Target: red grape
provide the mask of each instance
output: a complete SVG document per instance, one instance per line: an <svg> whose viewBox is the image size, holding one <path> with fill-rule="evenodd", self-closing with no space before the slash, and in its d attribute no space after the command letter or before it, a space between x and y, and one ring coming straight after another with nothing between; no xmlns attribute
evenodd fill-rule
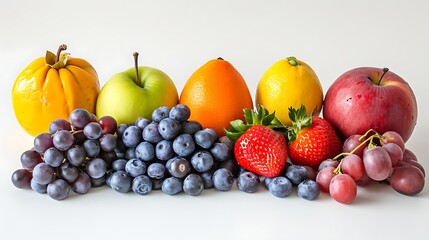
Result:
<svg viewBox="0 0 429 240"><path fill-rule="evenodd" d="M392 166L395 166L402 160L403 156L403 152L401 148L397 144L393 143L387 143L382 146L382 148L386 150L390 157L392 162Z"/></svg>
<svg viewBox="0 0 429 240"><path fill-rule="evenodd" d="M342 159L341 168L342 172L351 176L355 181L359 179L363 176L365 172L365 168L361 157L355 154L351 154L349 155L348 155Z"/></svg>
<svg viewBox="0 0 429 240"><path fill-rule="evenodd" d="M329 187L329 192L332 198L337 201L344 204L348 204L352 202L356 197L357 193L357 187L356 183L352 177L350 175L346 174L340 174L335 176L331 179L331 181Z"/></svg>
<svg viewBox="0 0 429 240"><path fill-rule="evenodd" d="M405 166L409 165L419 168L425 177L425 171L422 165L418 162L410 160L406 161L402 160L398 166Z"/></svg>
<svg viewBox="0 0 429 240"><path fill-rule="evenodd" d="M372 183L373 182L375 181L369 177L366 173L366 171L363 176L355 182L359 186L365 187Z"/></svg>
<svg viewBox="0 0 429 240"><path fill-rule="evenodd" d="M335 167L329 166L330 167L326 167L319 171L316 177L316 181L318 184L321 191L325 192L329 192L329 187L331 180L335 175L333 172L335 169Z"/></svg>
<svg viewBox="0 0 429 240"><path fill-rule="evenodd" d="M394 190L402 194L407 195L413 195L417 194L423 190L424 186L424 176L422 172L416 167L409 165L408 166L404 165L399 167L394 168L394 170L390 179L390 184Z"/></svg>
<svg viewBox="0 0 429 240"><path fill-rule="evenodd" d="M348 153L352 151L364 141L364 139L361 141L359 141L359 138L363 135L356 134L348 137L344 142L342 151ZM353 153L361 157L363 156L363 152L366 146L367 146L367 142L366 144L364 144Z"/></svg>
<svg viewBox="0 0 429 240"><path fill-rule="evenodd" d="M405 151L405 144L403 139L400 134L394 131L388 131L384 133L383 132L381 141L382 141L385 143L395 143L400 147L403 152Z"/></svg>
<svg viewBox="0 0 429 240"><path fill-rule="evenodd" d="M102 128L102 135L109 134L115 134L117 127L117 122L113 117L109 116L104 116L100 118L99 117L98 122Z"/></svg>
<svg viewBox="0 0 429 240"><path fill-rule="evenodd" d="M332 167L336 168L339 164L339 162L335 160L331 159L325 159L327 160L323 160L320 164L318 168L319 171L326 167Z"/></svg>
<svg viewBox="0 0 429 240"><path fill-rule="evenodd" d="M389 155L386 150L381 147L376 147L367 150L363 156L363 160L366 172L368 176L374 180L379 181L385 180L389 177L392 171L392 162Z"/></svg>
<svg viewBox="0 0 429 240"><path fill-rule="evenodd" d="M411 150L407 149L405 149L403 153L403 161L407 161L410 160L414 161L418 161L416 156Z"/></svg>

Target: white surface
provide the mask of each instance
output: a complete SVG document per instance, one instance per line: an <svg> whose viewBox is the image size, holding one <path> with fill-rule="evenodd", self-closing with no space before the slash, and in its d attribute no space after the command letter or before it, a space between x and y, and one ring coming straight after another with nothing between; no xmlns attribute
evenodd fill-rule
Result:
<svg viewBox="0 0 429 240"><path fill-rule="evenodd" d="M189 75L207 61L220 56L229 61L242 73L253 95L259 79L265 70L278 59L293 55L309 64L319 76L325 93L331 83L343 72L358 66L388 67L409 82L417 98L419 111L417 125L407 147L414 151L425 168L429 169L427 138L429 126L429 112L425 106L429 101L427 78L427 57L429 53L429 1L357 1L349 4L344 1L158 1L29 1L2 1L0 9L0 104L1 118L0 159L0 239L76 239L182 239L186 238L225 239L426 239L429 234L429 195L427 186L419 196L409 197L398 194L386 185L377 185L367 189L359 188L357 200L352 205L341 205L323 193L317 201L306 201L297 197L295 193L284 199L276 198L262 188L257 194L245 194L235 188L229 192L204 191L198 198L184 195L168 196L158 191L144 197L133 194L120 194L106 188L94 189L87 195L70 197L63 201L52 200L47 196L30 191L15 189L10 180L11 172L20 167L19 155L32 146L32 138L21 130L13 116L10 91L18 73L34 59L44 55L46 50L56 51L59 44L66 43L72 56L84 58L91 62L98 72L102 84L113 74L132 67L132 51L140 51L140 64L160 68L172 77L180 92Z"/></svg>

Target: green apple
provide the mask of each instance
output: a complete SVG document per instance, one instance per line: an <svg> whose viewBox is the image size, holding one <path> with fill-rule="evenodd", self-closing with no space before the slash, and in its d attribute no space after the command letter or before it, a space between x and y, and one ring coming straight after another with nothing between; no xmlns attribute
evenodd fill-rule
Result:
<svg viewBox="0 0 429 240"><path fill-rule="evenodd" d="M97 99L96 106L96 113L97 117L108 116L115 118L118 124L124 123L127 124L133 123L140 117L144 117L151 120L152 111L161 106L174 107L178 102L178 93L175 84L167 74L160 70L155 68L144 66L138 66L138 53L134 53L134 68L116 74L107 81L102 88Z"/></svg>

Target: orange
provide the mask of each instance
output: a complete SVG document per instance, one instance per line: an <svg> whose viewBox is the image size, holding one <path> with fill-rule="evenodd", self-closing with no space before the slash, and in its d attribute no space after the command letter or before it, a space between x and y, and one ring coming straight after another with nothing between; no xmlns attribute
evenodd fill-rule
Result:
<svg viewBox="0 0 429 240"><path fill-rule="evenodd" d="M225 135L224 130L230 127L230 121L238 119L244 120L243 108L253 109L253 103L251 95L247 85L242 76L228 61L218 58L209 61L194 72L187 81L181 93L179 102L188 106L191 111L190 120L198 121L204 127L214 129L219 137Z"/></svg>
<svg viewBox="0 0 429 240"><path fill-rule="evenodd" d="M61 45L58 50L56 55L48 51L45 57L41 57L35 60L31 63L19 74L14 83L12 90L12 102L14 111L16 118L23 129L33 137L43 132L47 132L51 122L59 118L68 120L69 115L75 108L83 108L93 113L95 112L95 106L100 87L97 73L91 64L82 59L69 57L69 53L61 53L61 51L66 50L66 45Z"/></svg>

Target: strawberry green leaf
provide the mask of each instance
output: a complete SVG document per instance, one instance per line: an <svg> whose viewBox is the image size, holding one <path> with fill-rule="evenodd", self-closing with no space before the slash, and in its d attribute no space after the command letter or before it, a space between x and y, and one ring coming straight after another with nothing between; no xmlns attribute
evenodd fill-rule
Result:
<svg viewBox="0 0 429 240"><path fill-rule="evenodd" d="M245 119L247 124L253 124L253 113L252 115L253 111L251 110L246 108L246 109L243 110L244 112Z"/></svg>
<svg viewBox="0 0 429 240"><path fill-rule="evenodd" d="M244 124L242 120L235 120L230 122L231 127L237 131L237 132L241 132L244 133L249 127L248 125Z"/></svg>
<svg viewBox="0 0 429 240"><path fill-rule="evenodd" d="M241 132L232 132L225 129L224 130L225 134L230 140L235 142L242 134Z"/></svg>
<svg viewBox="0 0 429 240"><path fill-rule="evenodd" d="M262 121L262 125L263 125L267 126L271 124L275 117L275 110L274 112L266 116Z"/></svg>
<svg viewBox="0 0 429 240"><path fill-rule="evenodd" d="M292 127L287 130L288 139L290 143L296 139L296 135L303 129L310 127L312 124L312 116L311 114L307 114L306 111L305 105L302 104L299 109L294 109L293 107L289 107L289 116L292 122Z"/></svg>

